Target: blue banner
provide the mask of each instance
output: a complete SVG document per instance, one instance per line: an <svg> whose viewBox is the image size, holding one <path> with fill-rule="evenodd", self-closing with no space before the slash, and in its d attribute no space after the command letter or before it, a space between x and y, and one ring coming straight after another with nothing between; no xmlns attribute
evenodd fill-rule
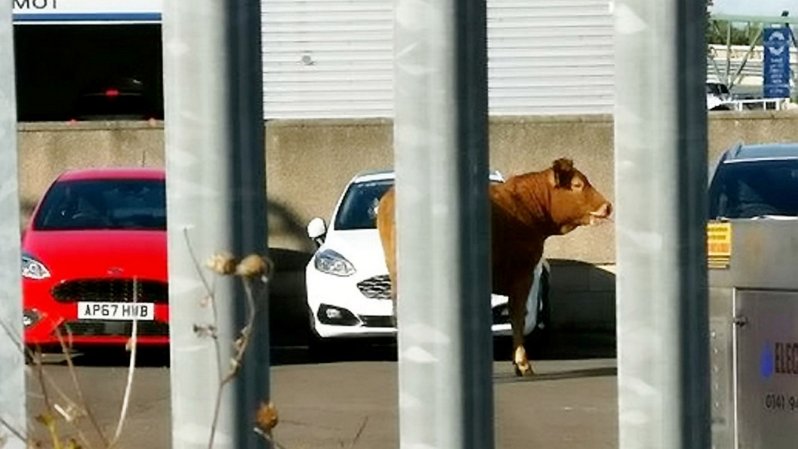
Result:
<svg viewBox="0 0 798 449"><path fill-rule="evenodd" d="M790 98L790 28L782 27L765 28L763 36L763 50L764 54L763 69L763 96L766 98Z"/></svg>

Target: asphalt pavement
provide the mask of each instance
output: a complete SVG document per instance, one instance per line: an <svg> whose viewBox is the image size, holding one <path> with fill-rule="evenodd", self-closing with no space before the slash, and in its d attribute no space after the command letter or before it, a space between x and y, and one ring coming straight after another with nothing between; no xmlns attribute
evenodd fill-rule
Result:
<svg viewBox="0 0 798 449"><path fill-rule="evenodd" d="M279 413L279 423L274 431L275 440L285 449L394 449L399 448L397 396L397 364L394 351L383 349L348 353L336 361L310 364L301 348L274 350L272 373L272 394ZM542 355L534 365L538 375L531 378L516 378L509 360L497 360L494 365L495 439L497 449L544 448L548 449L617 448L616 362L614 358L576 353L571 357L557 359ZM163 357L152 357L136 369L130 403L117 449L139 448L165 449L171 447L169 369ZM116 432L127 375L126 361L121 357L76 357L76 373L85 404L89 405L97 425L108 438ZM47 359L42 372L48 400L70 416L68 397L80 403L70 371L58 357ZM38 370L28 367L28 407L31 418L41 413L45 402ZM82 431L85 449L104 447L88 416L77 419ZM73 425L58 418L59 433L81 440ZM47 433L42 425L31 419L30 429L35 438L47 441Z"/></svg>

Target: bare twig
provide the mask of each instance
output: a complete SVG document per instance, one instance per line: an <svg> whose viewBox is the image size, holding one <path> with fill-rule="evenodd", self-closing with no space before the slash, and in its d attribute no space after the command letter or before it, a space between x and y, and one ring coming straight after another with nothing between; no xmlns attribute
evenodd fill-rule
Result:
<svg viewBox="0 0 798 449"><path fill-rule="evenodd" d="M350 444L350 449L354 447L356 445L365 429L368 422L368 416L365 416L354 438Z"/></svg>
<svg viewBox="0 0 798 449"><path fill-rule="evenodd" d="M77 377L77 370L76 370L72 359L71 354L66 345L59 329L60 328L56 328L56 334L66 359L67 364L79 402L82 406L93 428L100 438L104 446L108 448L108 440L102 430L86 400Z"/></svg>
<svg viewBox="0 0 798 449"><path fill-rule="evenodd" d="M6 322L0 322L0 326L3 327L4 331L23 354L36 365L37 378L41 386L43 398L47 407L60 413L58 405L50 402L47 385L66 403L67 409L80 408L47 374L40 362L41 353L36 353L24 345L11 330ZM88 448L89 444L84 434L79 427L75 426L78 436ZM14 432L15 436L26 441L18 432ZM2 424L7 426L6 422L0 422Z"/></svg>
<svg viewBox="0 0 798 449"><path fill-rule="evenodd" d="M184 237L189 254L196 272L204 287L210 304L213 316L213 326L212 337L217 359L217 375L221 386L225 384L223 377L221 346L217 333L218 325L218 310L215 295L215 276L213 288L208 282L203 273L194 251L188 234L188 230L184 227L183 231ZM214 408L213 426L211 426L209 440L209 448L213 447L219 412L221 405L221 393L222 387L220 387L217 392Z"/></svg>
<svg viewBox="0 0 798 449"><path fill-rule="evenodd" d="M210 304L213 316L214 328L212 334L215 350L217 357L217 372L220 383L223 375L222 367L221 349L217 331L218 327L218 310L216 302L215 293L216 278L214 275L213 284L209 284L201 269L200 264L193 250L188 233L188 229L184 227L183 233L188 251L197 275L198 275L206 291L206 294Z"/></svg>
<svg viewBox="0 0 798 449"><path fill-rule="evenodd" d="M223 376L221 354L221 348L217 330L218 328L218 309L215 294L216 277L214 277L213 284L213 291L207 291L213 317L214 329L212 335L214 345L217 358L217 378L220 383Z"/></svg>
<svg viewBox="0 0 798 449"><path fill-rule="evenodd" d="M0 425L8 430L13 436L22 441L27 441L27 439L23 432L16 428L10 423L0 416ZM4 442L0 439L0 443ZM0 444L0 448L2 448L2 444Z"/></svg>
<svg viewBox="0 0 798 449"><path fill-rule="evenodd" d="M256 427L253 430L254 432L262 437L277 449L288 449L283 445L281 444L277 441L271 436L262 430Z"/></svg>
<svg viewBox="0 0 798 449"><path fill-rule="evenodd" d="M213 295L213 291L202 271L199 263L193 250L188 233L188 229L184 227L183 231L184 239L195 269L207 293L212 296Z"/></svg>
<svg viewBox="0 0 798 449"><path fill-rule="evenodd" d="M60 398L66 404L67 408L79 408L79 405L61 389L53 379L44 372L44 380L48 383L50 387Z"/></svg>
<svg viewBox="0 0 798 449"><path fill-rule="evenodd" d="M41 389L44 403L47 410L52 410L52 404L50 400L45 380L44 370L42 364L41 350L37 347L34 355L33 362L36 368L37 379Z"/></svg>
<svg viewBox="0 0 798 449"><path fill-rule="evenodd" d="M86 416L85 408L76 403L71 397L64 392L42 367L36 370L38 377L40 383L46 383L66 405L66 409L60 407L57 403L53 403L48 407L50 411L54 410L63 416L67 422L71 423L79 438L87 448L91 446L87 438L81 428L75 424L72 424L71 416L67 411L78 409ZM40 355L35 355L32 357L40 357ZM42 390L46 389L42 385ZM50 401L47 399L46 403Z"/></svg>
<svg viewBox="0 0 798 449"><path fill-rule="evenodd" d="M12 331L7 322L0 321L0 325L4 330L7 335L18 348L23 355L26 359L33 360L34 353L31 349L26 346L16 333Z"/></svg>
<svg viewBox="0 0 798 449"><path fill-rule="evenodd" d="M250 279L244 279L244 284L246 295L247 313L247 322L240 332L240 337L236 340L234 345L235 353L231 362L230 370L222 380L222 385L229 383L237 375L240 370L247 347L248 347L253 330L257 313L257 309L255 305L254 295L250 283Z"/></svg>
<svg viewBox="0 0 798 449"><path fill-rule="evenodd" d="M208 445L209 449L213 448L221 406L223 393L227 385L233 381L240 371L246 351L249 345L257 313L257 309L251 282L255 279L260 279L264 282L268 281L268 275L270 268L269 262L256 255L249 256L236 266L234 256L225 252L216 254L206 263L215 273L223 275L237 275L241 277L244 283L247 311L247 322L240 332L240 336L234 343L234 353L227 373L224 375L221 344L217 330L219 326L219 317L215 294L216 276L212 287L203 273L198 260L195 254L186 228L183 228L183 235L195 270L206 290L207 299L211 306L213 325L204 326L194 324L195 330L202 330L201 335L209 335L213 338L213 342L217 358L217 372L219 383L215 400L214 409Z"/></svg>
<svg viewBox="0 0 798 449"><path fill-rule="evenodd" d="M23 344L18 337L10 328L8 324L4 321L0 320L0 324L9 338L24 354L25 348ZM0 426L5 428L21 441L27 441L27 439L22 432L17 429L3 418L4 417L0 416ZM5 437L0 436L0 449L4 446L6 441Z"/></svg>
<svg viewBox="0 0 798 449"><path fill-rule="evenodd" d="M4 330L4 331L11 340L20 350L24 350L24 346L20 340L18 335L10 329L9 325L4 321L0 321L0 325Z"/></svg>
<svg viewBox="0 0 798 449"><path fill-rule="evenodd" d="M51 441L53 445L53 449L61 449L61 442L58 433L56 422L54 418L50 415L48 409L48 413L36 416L36 420L41 424L47 429L50 436Z"/></svg>
<svg viewBox="0 0 798 449"><path fill-rule="evenodd" d="M128 409L132 388L136 363L137 347L137 342L138 310L136 307L138 295L138 281L134 276L133 285L133 303L134 315L132 325L130 341L130 356L127 380L124 392L122 405L119 418L114 436L109 446L111 449L117 444L121 435Z"/></svg>
<svg viewBox="0 0 798 449"><path fill-rule="evenodd" d="M252 281L247 278L243 278L247 302L247 322L241 332L241 336L235 341L235 354L231 361L231 365L227 374L223 377L217 391L208 449L212 449L220 411L223 392L226 386L235 379L242 365L244 356L249 343L257 311L250 282Z"/></svg>

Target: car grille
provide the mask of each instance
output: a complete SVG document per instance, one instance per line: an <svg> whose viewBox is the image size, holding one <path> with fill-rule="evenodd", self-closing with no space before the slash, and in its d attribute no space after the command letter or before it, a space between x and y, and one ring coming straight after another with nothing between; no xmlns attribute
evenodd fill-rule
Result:
<svg viewBox="0 0 798 449"><path fill-rule="evenodd" d="M393 328L394 326L391 316L359 316L360 319L365 327L382 327ZM510 322L508 313L508 309L506 305L498 306L492 310L492 322L494 325L503 324L509 324Z"/></svg>
<svg viewBox="0 0 798 449"><path fill-rule="evenodd" d="M59 327L60 332L66 339L69 335L76 336L130 336L132 333L132 321L110 321L88 320L77 320L63 323ZM168 336L168 323L156 321L138 321L137 326L137 336Z"/></svg>
<svg viewBox="0 0 798 449"><path fill-rule="evenodd" d="M361 293L368 298L375 299L391 299L391 283L388 275L378 275L359 282L357 286Z"/></svg>
<svg viewBox="0 0 798 449"><path fill-rule="evenodd" d="M388 316L359 316L360 319L365 327L376 327L393 328L394 326L392 321L392 317Z"/></svg>
<svg viewBox="0 0 798 449"><path fill-rule="evenodd" d="M130 279L85 279L63 282L52 289L52 296L59 302L94 301L101 302L133 302L134 281ZM159 281L139 280L135 289L137 293L136 302L168 303L168 283Z"/></svg>

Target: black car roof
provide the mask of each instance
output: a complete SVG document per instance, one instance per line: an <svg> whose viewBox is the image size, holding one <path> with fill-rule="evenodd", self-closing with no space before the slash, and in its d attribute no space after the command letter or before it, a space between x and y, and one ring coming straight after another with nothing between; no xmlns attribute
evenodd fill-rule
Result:
<svg viewBox="0 0 798 449"><path fill-rule="evenodd" d="M768 143L764 144L738 144L726 152L723 162L725 163L744 162L758 160L789 159L798 159L798 143Z"/></svg>

